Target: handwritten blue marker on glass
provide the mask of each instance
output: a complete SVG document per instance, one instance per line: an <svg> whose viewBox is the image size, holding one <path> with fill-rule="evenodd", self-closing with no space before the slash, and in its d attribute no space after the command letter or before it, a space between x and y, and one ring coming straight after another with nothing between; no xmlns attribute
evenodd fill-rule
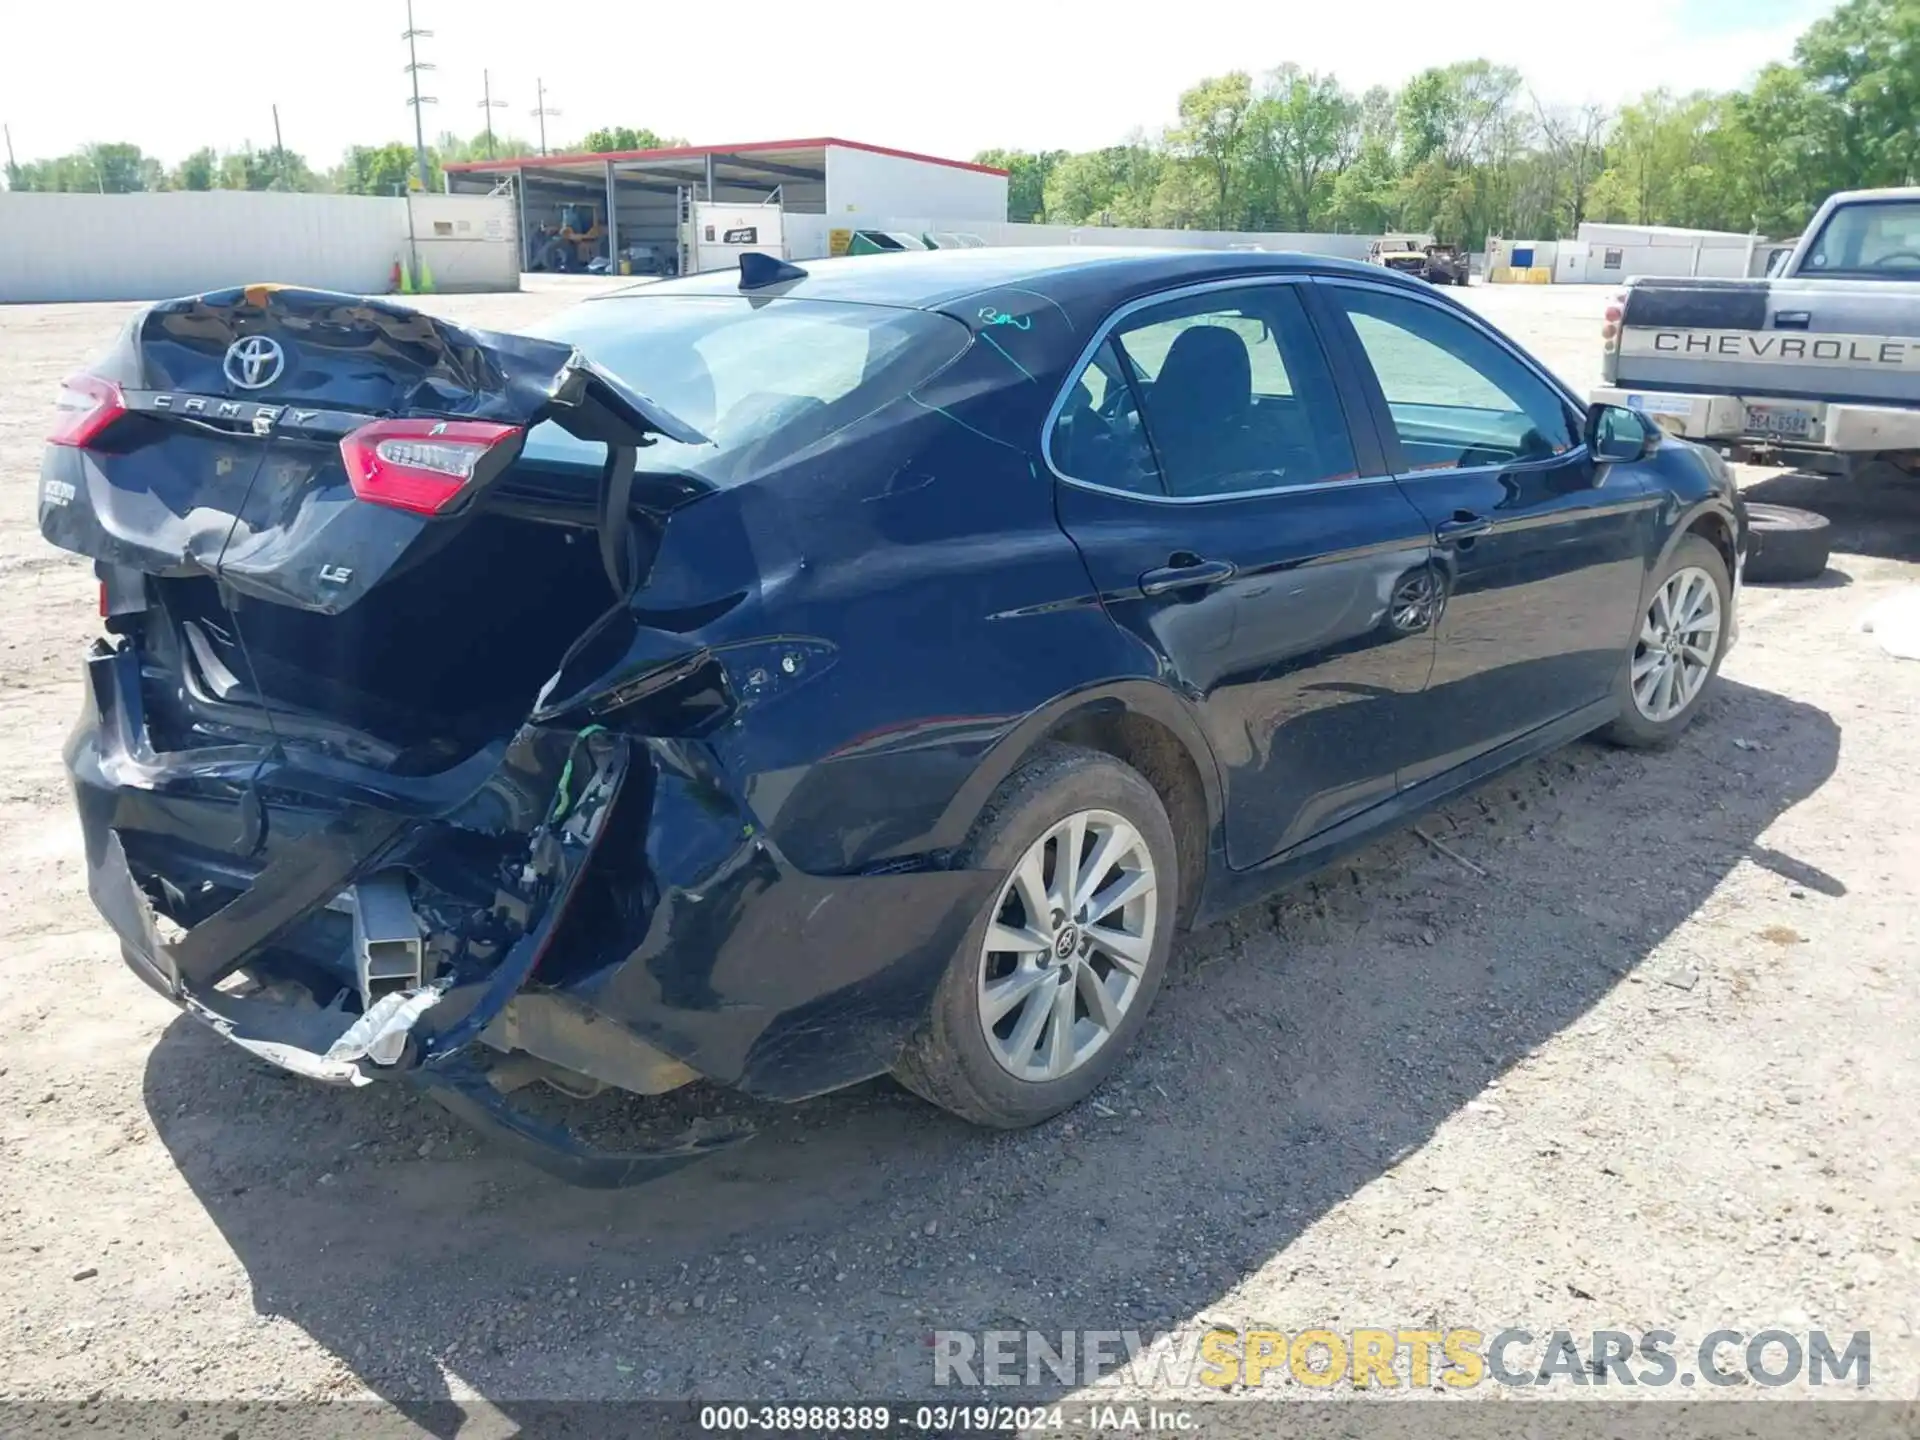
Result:
<svg viewBox="0 0 1920 1440"><path fill-rule="evenodd" d="M995 326L1012 326L1023 331L1031 330L1032 316L1016 317L1006 312L996 310L989 306L981 309L978 313L978 318L984 325Z"/></svg>

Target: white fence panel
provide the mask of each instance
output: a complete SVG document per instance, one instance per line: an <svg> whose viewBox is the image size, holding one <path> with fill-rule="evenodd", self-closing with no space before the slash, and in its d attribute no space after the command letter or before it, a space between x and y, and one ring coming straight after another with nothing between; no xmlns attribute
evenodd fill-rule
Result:
<svg viewBox="0 0 1920 1440"><path fill-rule="evenodd" d="M408 254L408 214L404 199L267 192L215 191L115 195L0 193L0 302L153 300L264 280L365 295L387 292L394 262ZM420 197L429 244L440 241L434 220L478 222L482 242L464 245L456 231L427 263L438 281L443 272L464 288L517 288L517 258L510 204L490 197ZM498 243L487 229L487 217L495 213L506 218Z"/></svg>

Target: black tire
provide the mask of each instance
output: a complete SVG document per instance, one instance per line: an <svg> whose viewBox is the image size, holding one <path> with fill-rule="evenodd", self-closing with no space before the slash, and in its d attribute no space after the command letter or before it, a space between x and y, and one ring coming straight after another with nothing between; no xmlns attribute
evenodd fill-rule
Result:
<svg viewBox="0 0 1920 1440"><path fill-rule="evenodd" d="M1674 743L1713 692L1724 656L1731 619L1731 578L1724 557L1716 547L1700 535L1686 535L1659 568L1636 617L1615 684L1621 714L1600 732L1601 738L1626 748L1661 749ZM1712 580L1718 593L1722 618L1708 677L1693 698L1677 714L1660 721L1651 720L1637 708L1632 687L1632 667L1647 609L1660 589L1678 570L1690 566L1702 569Z"/></svg>
<svg viewBox="0 0 1920 1440"><path fill-rule="evenodd" d="M1036 1125L1076 1104L1095 1090L1122 1059L1150 1010L1165 971L1180 905L1178 857L1171 827L1157 793L1136 771L1106 754L1057 744L1042 745L1004 782L957 863L1007 876L982 908L942 978L924 1024L905 1049L893 1072L900 1083L930 1102L982 1127L1013 1129ZM1053 1081L1024 1081L1002 1067L988 1047L980 1018L978 985L987 929L999 908L1016 863L1049 829L1075 812L1097 809L1118 814L1139 831L1155 871L1156 917L1148 956L1135 998L1104 1044L1076 1069Z"/></svg>
<svg viewBox="0 0 1920 1440"><path fill-rule="evenodd" d="M1826 570L1831 551L1830 525L1826 517L1803 509L1753 502L1747 506L1749 522L1749 549L1743 578L1758 583L1783 583L1816 579Z"/></svg>

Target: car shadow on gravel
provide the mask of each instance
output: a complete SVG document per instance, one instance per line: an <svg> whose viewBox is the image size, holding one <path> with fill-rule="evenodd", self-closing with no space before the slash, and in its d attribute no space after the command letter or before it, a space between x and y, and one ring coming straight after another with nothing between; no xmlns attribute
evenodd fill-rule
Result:
<svg viewBox="0 0 1920 1440"><path fill-rule="evenodd" d="M883 1080L790 1108L762 1106L703 1089L653 1102L602 1097L585 1107L594 1128L613 1140L648 1131L664 1111L752 1115L766 1128L751 1145L632 1192L573 1191L475 1144L440 1111L392 1086L343 1093L280 1077L183 1018L167 1029L146 1067L145 1103L177 1167L248 1273L256 1312L296 1326L345 1366L338 1390L364 1386L447 1434L472 1391L511 1417L553 1398L842 1398L931 1394L934 1329L1160 1329L1205 1314L1318 1220L1420 1147L1514 1063L1577 1022L1616 986L1662 979L1654 947L1697 911L1734 866L1758 862L1787 886L1813 882L1811 867L1761 843L1773 820L1822 785L1837 763L1839 728L1818 708L1729 681L1673 752L1627 753L1584 742L1510 772L1421 822L1444 850L1403 831L1283 896L1182 940L1156 1012L1129 1064L1088 1103L1034 1132L986 1134L938 1113ZM1067 1388L1053 1382L997 1397L1033 1404ZM1360 1250L1351 1264L1377 1273L1385 1256Z"/></svg>

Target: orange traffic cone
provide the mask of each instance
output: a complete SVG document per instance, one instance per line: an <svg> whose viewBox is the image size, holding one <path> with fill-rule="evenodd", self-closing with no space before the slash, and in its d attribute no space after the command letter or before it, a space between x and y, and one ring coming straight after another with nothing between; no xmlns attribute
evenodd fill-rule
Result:
<svg viewBox="0 0 1920 1440"><path fill-rule="evenodd" d="M392 266L389 283L389 293L399 293L403 290L404 281L401 262L396 258Z"/></svg>

